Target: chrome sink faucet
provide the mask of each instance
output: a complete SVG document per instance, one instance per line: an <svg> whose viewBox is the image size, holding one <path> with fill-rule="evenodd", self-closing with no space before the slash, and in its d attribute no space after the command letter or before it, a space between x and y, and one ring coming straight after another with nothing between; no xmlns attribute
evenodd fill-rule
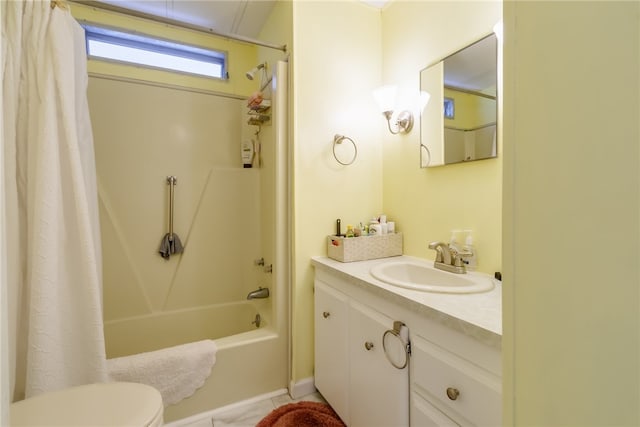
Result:
<svg viewBox="0 0 640 427"><path fill-rule="evenodd" d="M447 244L442 242L432 242L429 244L429 248L437 251L434 267L446 271L459 274L465 274L466 270L463 258L466 254L457 252L458 251Z"/></svg>
<svg viewBox="0 0 640 427"><path fill-rule="evenodd" d="M450 247L446 244L442 242L432 242L429 244L429 248L437 251L435 263L436 262L448 264L451 264L451 254Z"/></svg>

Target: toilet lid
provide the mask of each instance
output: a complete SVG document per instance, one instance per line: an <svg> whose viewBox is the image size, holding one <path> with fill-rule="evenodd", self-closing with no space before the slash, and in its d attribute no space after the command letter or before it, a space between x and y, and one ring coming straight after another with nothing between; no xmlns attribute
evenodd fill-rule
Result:
<svg viewBox="0 0 640 427"><path fill-rule="evenodd" d="M136 383L114 382L85 385L43 394L21 401L12 404L10 410L11 426L162 426L163 405L161 395L154 387Z"/></svg>

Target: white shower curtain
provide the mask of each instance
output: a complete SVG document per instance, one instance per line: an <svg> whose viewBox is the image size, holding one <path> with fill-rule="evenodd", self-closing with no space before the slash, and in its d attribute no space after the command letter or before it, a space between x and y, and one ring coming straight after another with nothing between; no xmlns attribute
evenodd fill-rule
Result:
<svg viewBox="0 0 640 427"><path fill-rule="evenodd" d="M12 400L75 385L107 380L101 301L101 254L93 141L86 95L87 77L83 30L66 10L56 7L52 9L48 0L2 1L2 34L3 134L6 231L6 256L9 308L9 339Z"/></svg>

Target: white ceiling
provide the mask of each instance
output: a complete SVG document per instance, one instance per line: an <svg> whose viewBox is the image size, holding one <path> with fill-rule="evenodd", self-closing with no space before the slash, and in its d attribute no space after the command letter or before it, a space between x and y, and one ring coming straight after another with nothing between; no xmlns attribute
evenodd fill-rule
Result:
<svg viewBox="0 0 640 427"><path fill-rule="evenodd" d="M100 2L145 13L212 29L219 33L234 34L252 38L257 38L276 1L272 0L100 0ZM361 0L364 2L378 8L382 8L389 0Z"/></svg>
<svg viewBox="0 0 640 427"><path fill-rule="evenodd" d="M497 81L497 40L495 35L491 35L444 59L444 73L445 85L470 90L495 94Z"/></svg>
<svg viewBox="0 0 640 427"><path fill-rule="evenodd" d="M246 37L257 38L276 1L274 0L100 0L100 2L174 20L212 29L221 33L242 35Z"/></svg>

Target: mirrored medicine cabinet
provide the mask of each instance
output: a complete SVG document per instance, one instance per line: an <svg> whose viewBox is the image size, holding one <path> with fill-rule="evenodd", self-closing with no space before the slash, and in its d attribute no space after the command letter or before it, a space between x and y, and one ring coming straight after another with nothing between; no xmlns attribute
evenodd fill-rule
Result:
<svg viewBox="0 0 640 427"><path fill-rule="evenodd" d="M420 72L420 90L428 92L431 96L430 101L421 115L421 168L431 167L497 157L497 46L497 36L491 34L428 67Z"/></svg>

